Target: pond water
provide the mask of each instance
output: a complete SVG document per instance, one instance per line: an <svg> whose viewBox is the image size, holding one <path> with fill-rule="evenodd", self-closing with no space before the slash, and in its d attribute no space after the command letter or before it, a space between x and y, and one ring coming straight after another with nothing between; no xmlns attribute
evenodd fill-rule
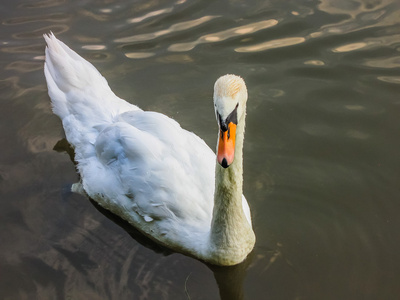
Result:
<svg viewBox="0 0 400 300"><path fill-rule="evenodd" d="M400 187L400 2L395 0L206 1L190 0L162 1L100 1L23 0L1 2L0 79L0 299L400 299ZM164 113L201 137L214 149L217 137L217 129L212 104L213 83L221 74L232 73L240 75L246 80L249 92L244 158L244 193L250 204L257 241L254 251L242 265L229 268L214 268L178 253L169 253L150 244L122 222L98 208L85 197L69 193L67 188L79 178L68 154L61 122L52 114L43 72L44 42L42 35L50 30L99 69L117 95L145 109Z"/></svg>

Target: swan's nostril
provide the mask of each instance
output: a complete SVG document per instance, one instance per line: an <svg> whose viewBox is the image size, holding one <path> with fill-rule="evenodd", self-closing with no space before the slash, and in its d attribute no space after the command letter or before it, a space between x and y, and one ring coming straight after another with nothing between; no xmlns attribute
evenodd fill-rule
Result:
<svg viewBox="0 0 400 300"><path fill-rule="evenodd" d="M221 165L223 168L227 168L228 166L228 164L226 158L223 158L222 163L221 161Z"/></svg>

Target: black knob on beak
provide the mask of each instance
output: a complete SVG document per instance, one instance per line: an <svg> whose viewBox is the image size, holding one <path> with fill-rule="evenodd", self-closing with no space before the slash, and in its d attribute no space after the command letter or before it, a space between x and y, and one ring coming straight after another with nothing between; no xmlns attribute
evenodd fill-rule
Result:
<svg viewBox="0 0 400 300"><path fill-rule="evenodd" d="M228 164L226 158L223 158L222 163L221 161L221 165L223 168L227 168L228 166Z"/></svg>

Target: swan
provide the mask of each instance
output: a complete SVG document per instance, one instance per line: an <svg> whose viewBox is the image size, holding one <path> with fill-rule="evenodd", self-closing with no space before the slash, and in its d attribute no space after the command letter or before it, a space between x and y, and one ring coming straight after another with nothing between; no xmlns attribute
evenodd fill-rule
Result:
<svg viewBox="0 0 400 300"><path fill-rule="evenodd" d="M255 240L248 203L242 193L243 174L242 167L243 163L242 154L245 124L247 89L243 78L233 75L224 75L215 82L213 98L216 118L219 128L217 155L212 151L203 140L191 132L182 129L176 121L160 113L143 110L116 96L110 88L106 80L95 67L55 37L53 33L43 35L46 42L44 70L53 112L61 119L67 140L75 150L75 159L80 177L80 182L73 185L73 191L87 195L108 210L126 220L144 234L163 246L214 265L226 266L235 265L243 261L254 247Z"/></svg>

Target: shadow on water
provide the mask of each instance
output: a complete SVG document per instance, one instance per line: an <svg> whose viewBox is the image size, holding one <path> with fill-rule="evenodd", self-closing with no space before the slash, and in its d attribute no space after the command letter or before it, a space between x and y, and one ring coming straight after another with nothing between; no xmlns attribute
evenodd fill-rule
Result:
<svg viewBox="0 0 400 300"><path fill-rule="evenodd" d="M220 297L223 300L239 300L244 299L244 292L243 287L246 273L254 258L254 251L241 263L234 266L225 267L213 265L203 262L213 273L215 279L218 286ZM126 232L137 242L143 246L159 254L167 256L176 252L160 245L140 232L128 222L104 208L100 206L97 202L90 198L89 199L93 205L100 213L123 229ZM77 162L74 159L75 154L73 148L65 138L63 138L57 142L53 149L58 152L66 152L76 167ZM72 193L70 188L64 190L65 196ZM190 299L190 293L186 292L187 299Z"/></svg>

